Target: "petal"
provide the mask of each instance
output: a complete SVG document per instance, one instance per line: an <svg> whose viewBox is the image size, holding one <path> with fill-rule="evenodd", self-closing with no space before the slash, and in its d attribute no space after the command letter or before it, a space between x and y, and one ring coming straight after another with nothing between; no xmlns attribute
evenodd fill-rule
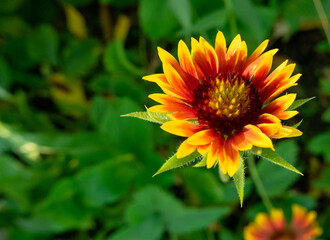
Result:
<svg viewBox="0 0 330 240"><path fill-rule="evenodd" d="M207 168L209 168L213 167L216 162L218 159L218 157L217 153L219 149L217 144L214 141L210 147L210 151L208 152L207 159Z"/></svg>
<svg viewBox="0 0 330 240"><path fill-rule="evenodd" d="M257 59L263 52L266 48L268 44L269 40L266 40L262 42L257 48L250 56L247 60L245 64L245 66L247 66Z"/></svg>
<svg viewBox="0 0 330 240"><path fill-rule="evenodd" d="M233 40L229 46L226 56L226 63L227 61L226 71L229 73L231 73L234 69L238 60L240 50L241 40L241 36L238 34Z"/></svg>
<svg viewBox="0 0 330 240"><path fill-rule="evenodd" d="M186 98L183 93L177 90L178 89L173 89L169 83L168 82L164 74L155 74L151 75L145 76L142 78L147 81L155 82L163 91L165 93L168 95L173 96L177 98L183 99L187 99Z"/></svg>
<svg viewBox="0 0 330 240"><path fill-rule="evenodd" d="M270 103L264 108L263 108L262 112L266 112L272 114L276 116L276 114L284 111L291 106L294 101L296 98L296 94L287 94L285 95L280 97Z"/></svg>
<svg viewBox="0 0 330 240"><path fill-rule="evenodd" d="M174 97L164 94L154 93L156 94L150 94L148 97L153 100L159 103L164 104L170 104L174 102L177 103L184 103L184 102Z"/></svg>
<svg viewBox="0 0 330 240"><path fill-rule="evenodd" d="M219 66L218 58L216 53L213 47L202 37L200 37L199 41L203 48L204 48L205 52L207 58L212 72L214 76L218 74Z"/></svg>
<svg viewBox="0 0 330 240"><path fill-rule="evenodd" d="M241 73L244 68L244 66L247 56L247 46L245 41L242 41L240 46L239 53L238 61L237 61L235 69L236 72Z"/></svg>
<svg viewBox="0 0 330 240"><path fill-rule="evenodd" d="M230 138L232 142L232 143L237 149L241 151L245 151L250 149L252 148L252 144L246 139L243 133L239 133L239 134L234 135Z"/></svg>
<svg viewBox="0 0 330 240"><path fill-rule="evenodd" d="M182 143L178 149L177 154L177 158L182 158L187 156L194 152L196 150L196 146L192 145L190 145L187 141L186 139L183 143L182 141Z"/></svg>
<svg viewBox="0 0 330 240"><path fill-rule="evenodd" d="M284 138L297 137L302 135L302 132L299 130L295 128L287 126L282 126L282 127L279 132L277 132L274 136L273 134L272 138L281 139L279 138Z"/></svg>
<svg viewBox="0 0 330 240"><path fill-rule="evenodd" d="M253 84L258 88L265 79L269 72L271 68L273 60L274 52L268 52L266 53L264 58L256 70L253 77Z"/></svg>
<svg viewBox="0 0 330 240"><path fill-rule="evenodd" d="M216 163L219 158L221 159L222 156L224 139L222 136L219 136L219 137L214 140L216 141L213 141L209 148L209 151L207 157L207 168L211 168Z"/></svg>
<svg viewBox="0 0 330 240"><path fill-rule="evenodd" d="M279 132L282 127L281 121L276 117L273 115L266 113L264 113L258 117L258 122L257 127L265 134L270 137L271 137L277 133L278 132Z"/></svg>
<svg viewBox="0 0 330 240"><path fill-rule="evenodd" d="M173 120L186 120L195 119L197 117L195 113L192 111L178 111L180 112L176 112L171 114L167 114L168 117Z"/></svg>
<svg viewBox="0 0 330 240"><path fill-rule="evenodd" d="M161 127L163 130L175 135L185 137L189 137L199 131L203 130L203 127L198 125L193 124L189 122L182 120L176 120L174 121L169 121L163 124Z"/></svg>
<svg viewBox="0 0 330 240"><path fill-rule="evenodd" d="M211 143L215 140L216 137L218 137L216 133L212 129L208 129L196 133L187 139L188 143L192 145L203 145Z"/></svg>
<svg viewBox="0 0 330 240"><path fill-rule="evenodd" d="M262 70L267 70L268 64L269 66L270 61L272 61L272 58L278 50L279 49L274 49L265 53L258 58L250 64L246 66L246 67L243 72L242 76L246 78L247 79L251 79L255 74L257 70L262 72L263 74ZM270 70L268 70L267 75L269 71ZM261 76L257 77L260 78L260 77ZM261 80L259 79L258 79L259 81Z"/></svg>
<svg viewBox="0 0 330 240"><path fill-rule="evenodd" d="M213 75L213 73L205 52L205 50L203 46L197 40L193 38L191 38L191 45L193 58L196 65L198 65L198 66L203 73L204 76L208 78L208 77Z"/></svg>
<svg viewBox="0 0 330 240"><path fill-rule="evenodd" d="M192 76L198 79L198 77L197 72L193 63L193 60L189 50L185 43L181 40L179 41L178 50L178 56L180 64L183 70L190 74Z"/></svg>
<svg viewBox="0 0 330 240"><path fill-rule="evenodd" d="M201 145L197 147L198 152L202 155L204 155L210 150L211 144L206 144L208 145Z"/></svg>
<svg viewBox="0 0 330 240"><path fill-rule="evenodd" d="M228 141L228 139L225 143L225 153L224 155L227 160L227 168L228 174L231 178L236 173L239 167L240 162L240 158L238 150L232 145L231 141Z"/></svg>
<svg viewBox="0 0 330 240"><path fill-rule="evenodd" d="M222 32L220 31L218 31L216 38L215 46L215 50L218 57L219 65L219 72L224 72L226 68L226 41L224 36Z"/></svg>
<svg viewBox="0 0 330 240"><path fill-rule="evenodd" d="M271 220L274 227L277 231L279 231L284 230L286 223L284 215L282 210L280 209L272 209L271 212Z"/></svg>
<svg viewBox="0 0 330 240"><path fill-rule="evenodd" d="M253 145L260 147L266 148L270 148L274 150L272 142L268 136L261 132L261 131L258 127L249 124L244 127L244 129L243 133L247 141Z"/></svg>
<svg viewBox="0 0 330 240"><path fill-rule="evenodd" d="M174 68L177 70L181 67L180 66L176 59L168 52L165 50L159 47L157 47L159 57L163 64L165 63L169 64Z"/></svg>
<svg viewBox="0 0 330 240"><path fill-rule="evenodd" d="M267 102L274 98L280 94L287 89L298 84L295 82L297 82L301 76L301 74L297 74L288 79L283 80L268 89L268 96L265 97L263 93L260 94L261 100L264 100L262 101Z"/></svg>

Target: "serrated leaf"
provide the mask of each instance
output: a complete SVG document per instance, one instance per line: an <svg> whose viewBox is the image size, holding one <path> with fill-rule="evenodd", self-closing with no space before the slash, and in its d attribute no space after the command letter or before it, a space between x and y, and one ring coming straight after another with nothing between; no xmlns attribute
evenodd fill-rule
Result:
<svg viewBox="0 0 330 240"><path fill-rule="evenodd" d="M277 153L276 152L269 149L260 148L256 147L253 147L251 150L253 153L273 163L288 169L299 174L303 176L304 175L300 172L293 166L285 160Z"/></svg>
<svg viewBox="0 0 330 240"><path fill-rule="evenodd" d="M242 157L240 155L240 165L237 171L233 177L234 182L240 199L240 204L242 208L243 203L244 193L244 184L245 180L244 165L244 161Z"/></svg>
<svg viewBox="0 0 330 240"><path fill-rule="evenodd" d="M154 113L147 111L143 112L135 112L123 115L120 116L123 117L133 117L138 118L143 120L152 122L160 124L162 124L170 120L167 116L167 113Z"/></svg>
<svg viewBox="0 0 330 240"><path fill-rule="evenodd" d="M203 157L201 161L194 165L193 167L205 167L206 166L207 152Z"/></svg>
<svg viewBox="0 0 330 240"><path fill-rule="evenodd" d="M316 97L312 97L310 98L295 100L291 106L286 110L289 111L290 111L295 109L301 106L315 98Z"/></svg>
<svg viewBox="0 0 330 240"><path fill-rule="evenodd" d="M291 126L291 127L296 128L298 128L301 124L303 121L303 119L301 120L297 123Z"/></svg>
<svg viewBox="0 0 330 240"><path fill-rule="evenodd" d="M176 154L175 154L166 161L163 165L153 176L153 177L163 172L176 168L183 166L192 161L197 157L201 155L196 151L195 152L186 157L182 158L177 158Z"/></svg>

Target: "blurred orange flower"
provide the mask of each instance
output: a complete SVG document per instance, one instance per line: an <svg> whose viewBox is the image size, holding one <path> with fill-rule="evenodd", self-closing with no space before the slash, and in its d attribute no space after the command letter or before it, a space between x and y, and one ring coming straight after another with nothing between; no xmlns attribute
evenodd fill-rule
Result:
<svg viewBox="0 0 330 240"><path fill-rule="evenodd" d="M298 111L286 111L295 100L297 94L290 94L284 95L271 102L277 96L290 87L295 85L301 74L291 76L296 64L287 64L287 60L269 74L276 49L263 53L269 41L264 41L247 59L247 47L245 41L242 41L240 35L236 36L227 49L224 34L219 31L217 35L214 49L202 36L198 41L192 37L191 44L192 49L191 53L184 42L180 41L178 47L178 54L179 62L165 50L158 48L159 56L163 64L164 73L145 76L144 80L156 82L165 94L152 94L148 97L162 104L151 107L148 111L159 113L167 113L171 120L163 124L161 128L170 133L187 138L180 146L177 153L177 158L182 158L192 153L196 150L202 155L207 154L206 164L209 169L218 162L223 173L232 176L236 173L240 163L239 151L245 151L250 149L254 146L273 149L271 138L280 138L301 136L302 132L292 127L282 125L281 120L286 120L296 115Z"/></svg>
<svg viewBox="0 0 330 240"><path fill-rule="evenodd" d="M281 209L272 209L270 216L264 213L259 213L256 217L254 223L250 223L244 230L244 239L247 240L311 240L321 235L322 230L315 221L316 217L316 212L314 211L306 212L308 210L296 204L292 206L292 210L293 214L291 224L287 226L283 212Z"/></svg>

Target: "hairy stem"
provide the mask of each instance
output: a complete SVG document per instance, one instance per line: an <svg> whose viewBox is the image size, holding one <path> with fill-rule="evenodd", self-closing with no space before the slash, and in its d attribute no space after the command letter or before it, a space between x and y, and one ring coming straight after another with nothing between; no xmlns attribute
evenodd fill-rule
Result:
<svg viewBox="0 0 330 240"><path fill-rule="evenodd" d="M257 191L260 196L262 200L262 201L269 212L270 212L273 207L273 206L269 198L263 185L257 170L255 162L255 158L253 154L249 154L247 157L248 162L249 166L249 170L251 175L251 177L254 182L256 186Z"/></svg>

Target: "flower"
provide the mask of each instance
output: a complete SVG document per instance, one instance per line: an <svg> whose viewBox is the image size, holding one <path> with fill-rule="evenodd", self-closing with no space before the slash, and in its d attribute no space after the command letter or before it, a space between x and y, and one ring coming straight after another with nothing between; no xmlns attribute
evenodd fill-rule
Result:
<svg viewBox="0 0 330 240"><path fill-rule="evenodd" d="M314 211L307 212L306 209L296 204L295 203L292 207L293 216L290 225L286 224L285 218L282 210L278 209L272 209L270 216L264 213L259 213L256 217L254 223L250 223L244 230L244 239L247 240L311 240L321 235L322 234L322 230L315 221L316 216L316 212Z"/></svg>
<svg viewBox="0 0 330 240"><path fill-rule="evenodd" d="M286 120L296 115L298 111L286 111L296 98L296 94L287 94L273 100L277 96L290 87L295 85L301 74L291 76L296 64L287 64L287 60L269 74L276 49L263 53L269 41L264 41L247 59L247 47L245 42L241 40L240 34L236 36L227 49L224 34L219 31L216 37L215 49L202 36L198 41L192 37L191 44L192 50L191 54L185 43L181 40L178 45L178 62L170 53L158 47L158 53L163 65L163 73L146 76L142 79L157 83L165 94L152 94L148 96L160 104L149 108L149 112L166 113L171 120L163 124L161 128L169 133L188 138L178 147L177 157L182 158L189 155L197 150L201 155L207 154L206 163L207 168L211 168L218 162L223 173L232 176L236 173L240 163L239 151L246 151L255 146L274 149L271 139L300 136L302 132L292 127L282 125L281 120Z"/></svg>

